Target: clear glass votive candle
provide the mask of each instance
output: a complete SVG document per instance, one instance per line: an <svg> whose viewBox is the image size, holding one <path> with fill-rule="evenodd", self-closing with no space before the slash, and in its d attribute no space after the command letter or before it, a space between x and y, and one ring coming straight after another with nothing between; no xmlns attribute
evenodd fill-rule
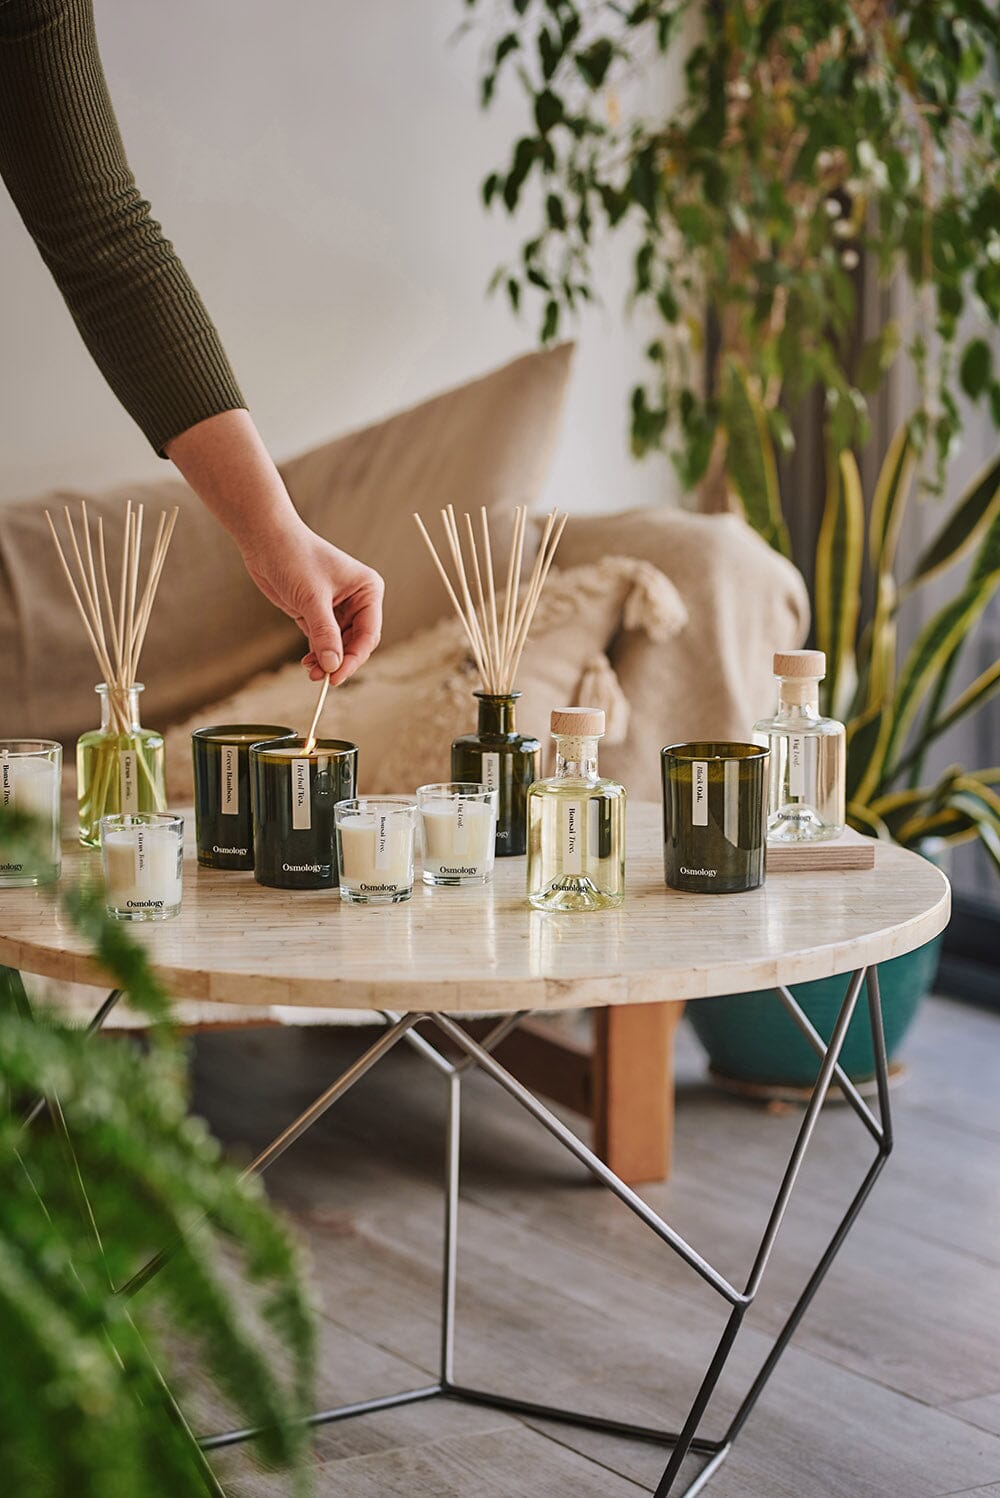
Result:
<svg viewBox="0 0 1000 1498"><path fill-rule="evenodd" d="M498 792L482 783L468 782L447 782L422 786L416 791L421 823L424 882L431 885L456 886L488 882L493 876Z"/></svg>
<svg viewBox="0 0 1000 1498"><path fill-rule="evenodd" d="M250 750L255 880L261 885L289 889L337 888L338 876L334 812L337 803L356 795L358 752L355 744L339 739L317 739L307 751L305 738L298 736L253 744Z"/></svg>
<svg viewBox="0 0 1000 1498"><path fill-rule="evenodd" d="M664 747L661 752L664 824L664 880L670 888L695 893L740 893L760 887L765 878L765 830L768 805L767 771L770 751L765 747L739 742L700 741Z"/></svg>
<svg viewBox="0 0 1000 1498"><path fill-rule="evenodd" d="M102 857L107 912L118 919L129 921L165 920L177 915L181 907L183 840L183 818L169 814L106 815L100 821Z"/></svg>
<svg viewBox="0 0 1000 1498"><path fill-rule="evenodd" d="M364 798L342 801L335 808L336 833L341 899L353 903L397 903L411 898L414 879L414 842L417 808L411 799L400 797Z"/></svg>
<svg viewBox="0 0 1000 1498"><path fill-rule="evenodd" d="M32 856L22 857L20 853L10 856L0 849L0 887L33 886L54 882L59 876L61 866L60 813L62 747L58 742L41 739L0 739L0 807L35 819Z"/></svg>
<svg viewBox="0 0 1000 1498"><path fill-rule="evenodd" d="M226 725L202 728L192 733L198 863L202 866L233 871L248 871L254 868L253 822L251 800L249 750L251 744L294 736L294 729L280 725L259 724L255 725Z"/></svg>

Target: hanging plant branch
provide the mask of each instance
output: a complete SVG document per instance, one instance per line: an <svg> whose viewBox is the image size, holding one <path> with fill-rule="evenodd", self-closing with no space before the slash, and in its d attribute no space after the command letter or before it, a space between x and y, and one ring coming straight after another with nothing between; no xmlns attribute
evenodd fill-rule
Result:
<svg viewBox="0 0 1000 1498"><path fill-rule="evenodd" d="M793 441L781 403L821 389L834 450L860 443L867 433L867 402L902 349L913 358L922 389L911 436L929 457L924 482L936 488L962 426L957 393L989 404L1000 425L1000 383L986 338L964 333L963 314L972 311L984 324L1000 322L1000 110L997 103L997 14L981 1L841 0L820 7L751 0L711 8L690 0L466 0L466 7L492 19L480 89L486 107L507 80L522 90L528 107L525 131L482 186L486 206L536 215L518 262L501 268L495 278L516 311L538 298L542 341L558 337L566 319L601 290L592 250L601 234L630 234L634 250L631 300L654 309L663 327L648 346L649 378L630 395L633 451L668 450L685 484L729 481L727 412L717 399L722 361L733 355L747 368L779 449ZM911 284L914 310L905 322L890 322L860 350L853 348L858 266L865 252L885 283L901 275ZM667 56L683 56L681 99L668 114L645 108L634 85ZM701 332L708 307L720 330L707 367Z"/></svg>

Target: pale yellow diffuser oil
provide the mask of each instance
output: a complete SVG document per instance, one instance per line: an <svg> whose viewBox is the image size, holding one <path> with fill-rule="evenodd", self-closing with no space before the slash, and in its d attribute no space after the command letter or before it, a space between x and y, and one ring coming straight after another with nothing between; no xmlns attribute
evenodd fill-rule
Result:
<svg viewBox="0 0 1000 1498"><path fill-rule="evenodd" d="M599 709L573 708L552 711L551 728L556 747L555 775L531 784L527 800L528 847L527 852L527 890L529 902L538 909L567 912L587 912L613 908L623 903L625 888L625 787L598 774L598 741L604 732L605 714Z"/></svg>

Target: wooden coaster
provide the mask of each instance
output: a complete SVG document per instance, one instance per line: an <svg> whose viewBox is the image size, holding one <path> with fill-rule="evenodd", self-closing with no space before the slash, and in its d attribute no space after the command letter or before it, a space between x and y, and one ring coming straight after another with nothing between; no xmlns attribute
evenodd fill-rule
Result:
<svg viewBox="0 0 1000 1498"><path fill-rule="evenodd" d="M864 870L875 868L877 840L847 828L839 837L825 841L810 843L767 842L766 871L768 876L786 872Z"/></svg>

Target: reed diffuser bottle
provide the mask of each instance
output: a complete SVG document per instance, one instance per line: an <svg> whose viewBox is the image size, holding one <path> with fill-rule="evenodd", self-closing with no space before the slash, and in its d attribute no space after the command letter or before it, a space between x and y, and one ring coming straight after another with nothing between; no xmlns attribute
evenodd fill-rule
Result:
<svg viewBox="0 0 1000 1498"><path fill-rule="evenodd" d="M767 824L767 841L799 843L821 841L839 836L845 829L845 728L840 722L819 715L819 684L827 670L823 651L800 650L774 654L773 671L779 682L778 708L774 717L758 721L753 727L754 742L770 748L769 810Z"/></svg>
<svg viewBox="0 0 1000 1498"><path fill-rule="evenodd" d="M516 733L515 706L519 693L494 694L478 691L474 694L478 701L478 724L476 733L460 737L452 743L452 776L455 781L480 783L497 792L496 856L521 855L527 847L526 814L528 788L539 776L541 744L539 740Z"/></svg>
<svg viewBox="0 0 1000 1498"><path fill-rule="evenodd" d="M568 708L552 711L551 730L556 746L555 776L535 782L528 791L528 840L527 885L529 902L541 910L574 912L595 911L619 906L624 899L625 819L626 792L623 786L598 775L598 742L605 730L605 714L601 709Z"/></svg>
<svg viewBox="0 0 1000 1498"><path fill-rule="evenodd" d="M523 854L527 847L526 794L539 772L540 741L519 735L515 728L516 675L534 615L567 519L554 510L548 515L530 578L521 589L521 574L527 513L523 506L515 509L513 532L506 570L506 588L494 574L494 552L486 509L481 509L479 542L471 516L465 514L464 539L451 506L441 512L447 546L456 578L454 582L419 515L414 517L462 626L481 679L477 733L457 737L452 746L452 779L457 782L478 782L497 792L496 857Z"/></svg>
<svg viewBox="0 0 1000 1498"><path fill-rule="evenodd" d="M101 818L107 815L161 813L166 807L163 735L141 728L137 698L144 688L137 679L139 662L179 509L161 512L152 544L143 563L143 505L126 502L118 574L112 586L103 516L93 528L84 502L79 508L80 540L68 505L64 510L69 555L75 566L75 576L50 513L45 514L57 554L103 679L96 689L101 699L101 727L80 737L77 747L79 834L83 846L98 847L101 835Z"/></svg>
<svg viewBox="0 0 1000 1498"><path fill-rule="evenodd" d="M101 727L81 736L77 744L77 768L79 836L83 846L100 847L101 821L103 816L162 813L166 808L164 739L159 732L141 728L138 699L144 685L138 682L122 689L102 682L95 689L101 700Z"/></svg>

